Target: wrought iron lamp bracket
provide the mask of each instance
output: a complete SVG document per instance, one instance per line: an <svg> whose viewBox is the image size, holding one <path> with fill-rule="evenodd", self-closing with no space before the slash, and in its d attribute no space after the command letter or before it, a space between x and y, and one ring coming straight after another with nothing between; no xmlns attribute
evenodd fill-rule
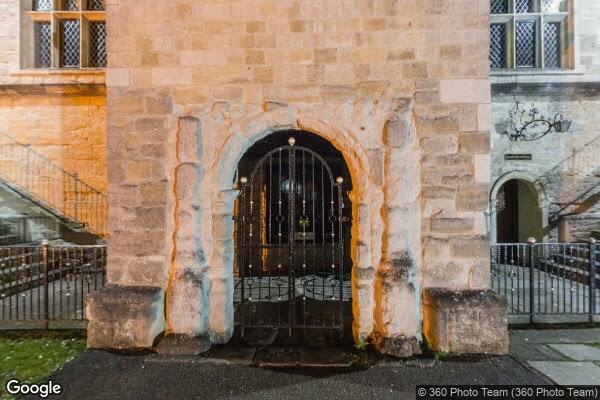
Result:
<svg viewBox="0 0 600 400"><path fill-rule="evenodd" d="M509 120L503 134L507 135L510 141L534 141L543 138L554 129L557 132L565 132L570 129L571 121L565 119L562 113L556 113L553 120L546 118L532 105L532 108L528 111L520 107L521 103L516 101L514 109L509 112ZM527 113L528 118L524 118Z"/></svg>

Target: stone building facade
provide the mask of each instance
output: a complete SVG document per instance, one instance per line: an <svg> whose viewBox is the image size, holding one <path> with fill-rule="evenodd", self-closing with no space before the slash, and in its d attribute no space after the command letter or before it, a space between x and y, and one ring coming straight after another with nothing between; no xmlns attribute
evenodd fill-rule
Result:
<svg viewBox="0 0 600 400"><path fill-rule="evenodd" d="M594 231L600 231L600 135L597 129L599 119L597 111L600 107L600 4L593 1L561 1L557 10L564 30L560 68L541 68L538 61L537 68L493 69L491 74L492 90L492 180L489 221L491 241L524 241L533 236L539 241L563 242L588 240ZM553 130L543 138L533 141L512 141L503 133L506 122L517 101L528 110L533 107L552 121L558 112L573 122L568 132L557 133ZM517 221L511 222L500 209L504 207L499 199L506 184L512 181L519 181L520 215ZM497 230L511 223L519 226L517 230L507 235ZM524 155L527 159L510 159L512 155Z"/></svg>
<svg viewBox="0 0 600 400"><path fill-rule="evenodd" d="M82 180L104 192L107 188L106 159L106 106L105 73L104 69L87 68L83 69L33 69L24 62L25 55L33 52L32 45L26 43L25 37L34 35L26 28L29 22L33 1L7 0L0 3L0 102L0 133L10 136L23 144L27 144L68 172L79 174Z"/></svg>
<svg viewBox="0 0 600 400"><path fill-rule="evenodd" d="M90 299L90 346L149 347L161 332L190 335L207 334L213 342L227 342L234 331L233 283L235 174L239 160L254 142L282 130L309 131L330 141L343 154L352 176L352 255L353 333L357 341L377 337L410 341L421 340L423 317L435 326L435 307L422 309L424 289L438 287L454 290L485 289L489 282L489 251L485 223L489 185L489 133L490 87L487 45L489 5L487 1L292 1L114 2L108 8L110 66L107 72L110 223L109 290ZM482 323L482 314L464 312L478 324ZM448 324L462 324L459 316ZM115 302L129 306L115 309Z"/></svg>
<svg viewBox="0 0 600 400"><path fill-rule="evenodd" d="M410 356L424 339L433 350L462 353L475 352L504 353L507 347L505 306L501 300L488 290L490 265L486 218L490 187L490 122L491 100L488 53L489 0L242 0L178 1L120 0L106 2L109 65L106 74L109 223L108 287L88 298L88 346L122 348L152 347L161 335L206 336L212 343L226 343L235 332L234 283L236 200L239 194L238 164L250 148L261 140L296 131L315 135L329 142L342 154L351 176L350 211L351 243L352 335L356 341L372 340L381 351ZM98 112L92 117L91 109L60 103L71 94L83 102L101 92L103 73L21 71L14 62L16 38L11 37L12 51L3 51L6 86L25 79L36 81L48 92L47 83L60 82L59 109L82 113L81 127L95 126L104 116L103 104L94 104ZM17 20L16 1L3 7ZM9 111L7 119L28 117Z"/></svg>

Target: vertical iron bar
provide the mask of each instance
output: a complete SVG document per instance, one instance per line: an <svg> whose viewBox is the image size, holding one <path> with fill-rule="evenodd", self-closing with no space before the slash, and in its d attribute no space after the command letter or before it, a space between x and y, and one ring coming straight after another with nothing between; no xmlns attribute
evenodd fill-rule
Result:
<svg viewBox="0 0 600 400"><path fill-rule="evenodd" d="M589 306L589 318L590 322L594 322L594 318L596 313L596 240L593 238L591 238L589 244L589 269L590 283Z"/></svg>
<svg viewBox="0 0 600 400"><path fill-rule="evenodd" d="M534 323L534 287L533 283L534 277L535 253L535 245L536 241L535 238L528 238L529 250L529 261L530 265L529 280L529 287L530 291L529 298L530 303L529 307L530 323Z"/></svg>
<svg viewBox="0 0 600 400"><path fill-rule="evenodd" d="M289 334L291 339L292 333L292 328L294 323L295 315L294 292L295 294L294 275L295 228L295 193L296 189L295 164L295 149L292 143L288 148L288 232L288 285L289 307L288 314Z"/></svg>
<svg viewBox="0 0 600 400"><path fill-rule="evenodd" d="M344 247L343 224L343 193L342 188L343 180L340 180L337 185L338 191L338 221L339 227L338 231L339 251L339 262L338 260L339 268L340 285L339 308L339 313L340 339L342 339L344 335L344 292L343 294L344 286Z"/></svg>
<svg viewBox="0 0 600 400"><path fill-rule="evenodd" d="M44 310L44 318L45 328L48 329L49 327L49 305L48 298L49 300L48 286L49 282L48 277L48 252L49 242L45 239L42 243L42 266L43 270L42 270L44 278L44 301L45 305Z"/></svg>
<svg viewBox="0 0 600 400"><path fill-rule="evenodd" d="M247 307L245 297L245 254L246 250L245 239L245 223L246 213L245 209L246 205L246 183L242 183L242 189L239 214L238 218L240 241L239 239L240 247L240 252L241 256L239 260L238 272L240 276L241 293L240 306L242 315L241 322L241 337L243 338L245 334L246 312Z"/></svg>

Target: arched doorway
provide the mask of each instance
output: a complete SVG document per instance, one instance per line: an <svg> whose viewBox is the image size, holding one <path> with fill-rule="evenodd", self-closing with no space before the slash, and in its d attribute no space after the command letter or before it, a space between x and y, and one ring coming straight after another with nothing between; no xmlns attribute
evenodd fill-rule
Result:
<svg viewBox="0 0 600 400"><path fill-rule="evenodd" d="M352 188L350 173L342 154L331 143L316 135L301 131L285 131L270 135L254 144L240 160L235 180L240 193L235 205L235 222L234 302L236 331L243 337L252 332L270 330L281 336L298 340L315 333L319 336L351 337L352 307L350 240L351 206L348 194Z"/></svg>
<svg viewBox="0 0 600 400"><path fill-rule="evenodd" d="M528 238L533 237L540 241L543 237L542 213L540 209L540 200L536 188L530 183L521 179L510 179L503 184L498 190L496 200L496 238L498 243L522 243L526 242Z"/></svg>

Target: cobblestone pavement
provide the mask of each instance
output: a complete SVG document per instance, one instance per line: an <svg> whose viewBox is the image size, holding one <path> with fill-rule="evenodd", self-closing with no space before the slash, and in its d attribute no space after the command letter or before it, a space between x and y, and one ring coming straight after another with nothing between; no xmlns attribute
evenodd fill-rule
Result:
<svg viewBox="0 0 600 400"><path fill-rule="evenodd" d="M218 361L200 357L167 357L152 355L124 356L101 351L88 351L49 378L63 386L63 395L53 398L76 399L215 399L224 398L247 399L297 399L324 398L357 399L415 399L415 386L421 384L550 384L543 377L529 370L510 357L493 357L470 361L449 361L414 363L393 360L362 368L260 368Z"/></svg>
<svg viewBox="0 0 600 400"><path fill-rule="evenodd" d="M511 355L525 364L543 374L559 385L600 385L600 348L596 346L600 343L600 328L590 329L523 330L516 330L510 331L510 351Z"/></svg>

